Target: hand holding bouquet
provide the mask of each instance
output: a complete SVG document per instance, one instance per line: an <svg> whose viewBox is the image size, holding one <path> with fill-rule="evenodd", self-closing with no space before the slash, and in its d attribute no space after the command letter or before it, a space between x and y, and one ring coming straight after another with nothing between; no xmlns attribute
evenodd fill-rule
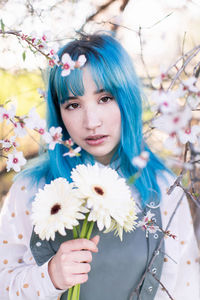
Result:
<svg viewBox="0 0 200 300"><path fill-rule="evenodd" d="M59 178L46 185L43 190L39 190L33 203L33 213L32 218L34 227L34 231L38 234L41 239L54 239L56 230L62 235L67 235L65 228L73 230L75 239L80 238L90 239L94 223L95 221L100 232L105 228L104 232L115 231L122 241L123 235L123 230L127 232L132 231L136 223L135 202L131 196L131 191L124 179L119 177L118 173L113 169L106 167L99 167L96 163L94 166L90 165L79 165L71 172L72 183L68 183L65 179ZM75 300L79 299L80 285L76 285L68 290L68 300ZM79 227L79 220L84 219L81 231Z"/></svg>

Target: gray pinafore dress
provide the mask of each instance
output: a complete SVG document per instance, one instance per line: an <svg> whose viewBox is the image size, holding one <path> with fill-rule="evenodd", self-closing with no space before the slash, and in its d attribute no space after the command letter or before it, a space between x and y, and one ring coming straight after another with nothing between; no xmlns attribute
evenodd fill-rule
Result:
<svg viewBox="0 0 200 300"><path fill-rule="evenodd" d="M140 226L131 232L123 234L123 241L121 242L118 236L115 236L113 232L107 233L99 232L96 226L94 227L92 235L100 234L100 241L98 247L99 251L93 255L93 259L91 263L91 270L89 274L89 278L87 282L81 285L80 300L153 300L155 296L159 284L158 280L160 279L164 260L164 244L163 233L159 231L147 234ZM57 233L54 241L41 241L38 236L33 231L30 243L30 247L33 255L38 265L42 265L52 257L57 251L61 243L67 240L73 239L72 231L67 230L67 236L62 236ZM151 207L151 212L155 214L154 220L159 227L162 228L161 215L159 206L155 206L155 208ZM142 219L144 215L150 208L146 206L145 210L138 214L138 221ZM67 300L67 291L62 295L61 300Z"/></svg>

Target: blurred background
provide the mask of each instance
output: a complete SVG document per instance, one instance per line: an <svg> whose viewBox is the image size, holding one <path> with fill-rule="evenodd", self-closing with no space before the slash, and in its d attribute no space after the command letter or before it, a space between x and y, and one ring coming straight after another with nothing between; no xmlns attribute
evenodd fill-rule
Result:
<svg viewBox="0 0 200 300"><path fill-rule="evenodd" d="M49 44L53 47L58 47L64 44L73 37L76 31L84 30L85 32L92 33L98 30L112 30L125 47L132 58L137 72L142 81L146 95L150 102L151 91L148 82L159 76L162 70L167 68L171 65L185 52L200 44L199 30L200 26L200 0L80 0L62 0L58 1L50 0L0 0L0 19L7 32L18 31L25 34L38 37L45 33L48 37ZM45 100L41 93L45 88L45 71L47 64L46 59L38 53L34 53L20 40L14 35L0 33L0 106L9 101L17 106L17 112L18 116L27 114L32 107L36 108L42 118L45 114ZM16 173L6 171L6 159L0 156L0 207ZM27 137L20 139L19 144L26 158L29 159L37 155L39 143L38 135L31 132ZM149 140L154 151L164 158L169 154L162 146L162 135L156 132ZM1 121L0 126L0 140L10 134L10 127ZM148 119L150 112L145 110L144 120Z"/></svg>

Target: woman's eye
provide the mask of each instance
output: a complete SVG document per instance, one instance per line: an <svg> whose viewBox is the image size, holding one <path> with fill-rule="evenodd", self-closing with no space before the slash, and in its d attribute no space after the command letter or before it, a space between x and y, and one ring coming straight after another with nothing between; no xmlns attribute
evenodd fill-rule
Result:
<svg viewBox="0 0 200 300"><path fill-rule="evenodd" d="M73 110L79 107L79 104L77 103L73 103L66 105L65 109L69 110Z"/></svg>
<svg viewBox="0 0 200 300"><path fill-rule="evenodd" d="M106 103L114 99L113 98L112 96L103 96L100 100L101 103Z"/></svg>

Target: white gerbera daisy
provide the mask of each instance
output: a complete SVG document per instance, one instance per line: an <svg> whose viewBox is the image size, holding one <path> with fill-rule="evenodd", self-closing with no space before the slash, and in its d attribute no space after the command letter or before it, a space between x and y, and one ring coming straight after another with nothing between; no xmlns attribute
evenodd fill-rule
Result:
<svg viewBox="0 0 200 300"><path fill-rule="evenodd" d="M133 198L132 198L129 204L129 213L126 217L124 223L124 225L122 226L116 222L117 221L112 220L111 225L109 228L104 231L104 233L109 233L107 232L115 231L115 234L119 236L121 241L122 241L123 237L123 229L125 232L129 232L135 229L136 221L137 220L135 202Z"/></svg>
<svg viewBox="0 0 200 300"><path fill-rule="evenodd" d="M39 191L36 195L35 199L32 205L32 221L34 226L34 230L39 236L43 241L45 239L49 240L51 238L53 241L55 237L55 232L59 231L58 232L62 235L66 235L65 229L73 229L73 226L77 226L79 224L78 219L83 219L86 217L80 212L88 212L82 205L84 201L76 196L76 191L73 187L73 184L68 183L67 179L61 178L57 178L49 184L45 184L44 189L39 189Z"/></svg>
<svg viewBox="0 0 200 300"><path fill-rule="evenodd" d="M72 170L71 176L78 190L79 195L81 198L86 200L86 206L90 211L88 217L88 221L92 221L97 222L97 225L100 231L104 228L109 229L112 225L113 219L122 228L133 228L134 220L136 219L135 210L133 214L133 200L131 197L131 192L124 179L119 177L118 173L114 170L108 167L102 168L96 164L94 165L78 165L76 168Z"/></svg>

